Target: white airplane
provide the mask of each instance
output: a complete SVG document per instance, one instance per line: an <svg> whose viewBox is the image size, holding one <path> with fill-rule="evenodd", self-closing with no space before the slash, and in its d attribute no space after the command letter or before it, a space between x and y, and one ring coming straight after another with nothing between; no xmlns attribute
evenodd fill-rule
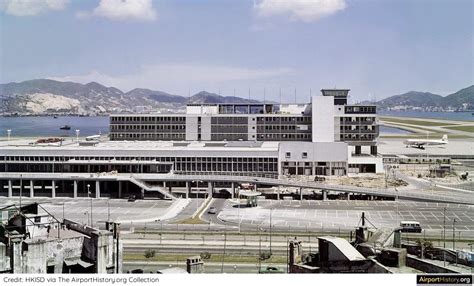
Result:
<svg viewBox="0 0 474 286"><path fill-rule="evenodd" d="M403 142L406 146L407 148L410 147L422 149L426 146L433 145L444 145L448 144L448 136L445 134L440 140L436 139L408 139Z"/></svg>
<svg viewBox="0 0 474 286"><path fill-rule="evenodd" d="M91 141L100 139L100 135L101 136L99 133L98 135L94 135L88 136L84 139L87 141Z"/></svg>

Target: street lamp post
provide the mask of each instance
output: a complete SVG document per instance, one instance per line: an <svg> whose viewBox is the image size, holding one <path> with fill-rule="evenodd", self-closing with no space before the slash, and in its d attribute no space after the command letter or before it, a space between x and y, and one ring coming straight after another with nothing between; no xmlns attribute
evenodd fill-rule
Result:
<svg viewBox="0 0 474 286"><path fill-rule="evenodd" d="M90 189L90 184L87 184L88 195L90 198L90 209L91 207L90 214L90 226L93 227L93 213L92 215L93 210L92 197Z"/></svg>
<svg viewBox="0 0 474 286"><path fill-rule="evenodd" d="M85 211L84 214L86 216L87 220L87 225L89 225L89 212L87 211Z"/></svg>
<svg viewBox="0 0 474 286"><path fill-rule="evenodd" d="M11 131L11 129L8 129L7 132L7 141L10 141Z"/></svg>
<svg viewBox="0 0 474 286"><path fill-rule="evenodd" d="M156 222L160 222L160 244L162 244L162 240L163 226L161 219L157 219L157 220L154 221Z"/></svg>

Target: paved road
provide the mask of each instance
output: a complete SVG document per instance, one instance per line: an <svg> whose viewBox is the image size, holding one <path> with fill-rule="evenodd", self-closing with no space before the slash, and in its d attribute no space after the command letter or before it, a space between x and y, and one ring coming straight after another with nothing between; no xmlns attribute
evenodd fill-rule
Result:
<svg viewBox="0 0 474 286"><path fill-rule="evenodd" d="M236 273L258 273L258 263L224 263L224 267L222 272L222 267L221 263L217 262L206 262L204 266L204 273L229 273L227 274ZM181 261L167 262L147 262L124 261L123 266L123 272L126 273L129 271L136 269L143 269L145 273L156 273L157 270L164 269L172 267L178 267L186 270L186 263ZM281 270L286 272L286 264L276 264L262 263L261 267L263 268L269 265L278 267Z"/></svg>
<svg viewBox="0 0 474 286"><path fill-rule="evenodd" d="M444 192L427 192L423 190L405 190L397 192L393 190L378 188L366 188L350 186L332 185L310 182L291 181L284 179L263 178L247 176L193 175L160 174L134 174L133 179L135 181L157 180L162 181L183 181L200 180L208 182L217 182L256 183L260 185L271 186L282 186L333 191L338 192L365 194L378 196L397 197L404 199L446 202L453 203L474 204L474 197L471 195L467 195L463 192L452 192L448 194ZM19 179L21 175L25 179L67 179L73 177L77 177L77 179L90 180L130 180L130 175L125 174L111 175L112 174L96 177L90 175L92 174L80 173L30 173L26 174L18 173L0 173L0 179Z"/></svg>
<svg viewBox="0 0 474 286"><path fill-rule="evenodd" d="M389 201L266 201L260 202L258 207L236 209L231 202L227 201L224 209L218 216L220 220L236 225L240 223L248 227L269 229L271 219L272 228L276 231L296 229L302 230L307 229L315 231L322 230L349 230L358 225L362 212L365 212L367 218L374 226L380 228L384 227L391 228L397 227L402 220L410 220L419 221L428 234L438 234L443 228L445 218L447 231L452 231L453 219L456 219L455 226L456 232L461 232L462 237L474 237L474 206L416 202L401 201L397 202ZM446 211L444 217L444 209L446 205Z"/></svg>

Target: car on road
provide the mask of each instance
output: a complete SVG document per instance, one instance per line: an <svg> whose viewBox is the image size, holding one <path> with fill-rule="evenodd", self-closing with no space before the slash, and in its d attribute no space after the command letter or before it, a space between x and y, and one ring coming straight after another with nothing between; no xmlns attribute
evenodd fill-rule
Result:
<svg viewBox="0 0 474 286"><path fill-rule="evenodd" d="M128 202L135 202L136 200L136 196L134 195L132 195L128 197Z"/></svg>
<svg viewBox="0 0 474 286"><path fill-rule="evenodd" d="M264 268L261 268L259 272L259 273L264 274L270 274L281 273L285 273L284 271L279 268L275 266L268 266Z"/></svg>
<svg viewBox="0 0 474 286"><path fill-rule="evenodd" d="M400 224L401 233L402 232L412 232L421 233L422 229L420 223L416 221L402 221Z"/></svg>
<svg viewBox="0 0 474 286"><path fill-rule="evenodd" d="M208 214L216 214L217 213L217 209L214 207L210 207L208 211Z"/></svg>

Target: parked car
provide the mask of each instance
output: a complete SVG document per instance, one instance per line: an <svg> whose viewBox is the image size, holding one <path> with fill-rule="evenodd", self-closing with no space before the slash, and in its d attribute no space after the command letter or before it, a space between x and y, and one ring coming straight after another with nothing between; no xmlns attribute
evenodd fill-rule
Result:
<svg viewBox="0 0 474 286"><path fill-rule="evenodd" d="M132 195L128 197L128 202L132 202L136 201L136 196L134 195Z"/></svg>
<svg viewBox="0 0 474 286"><path fill-rule="evenodd" d="M208 214L216 214L217 213L217 209L214 207L210 207L208 211Z"/></svg>

